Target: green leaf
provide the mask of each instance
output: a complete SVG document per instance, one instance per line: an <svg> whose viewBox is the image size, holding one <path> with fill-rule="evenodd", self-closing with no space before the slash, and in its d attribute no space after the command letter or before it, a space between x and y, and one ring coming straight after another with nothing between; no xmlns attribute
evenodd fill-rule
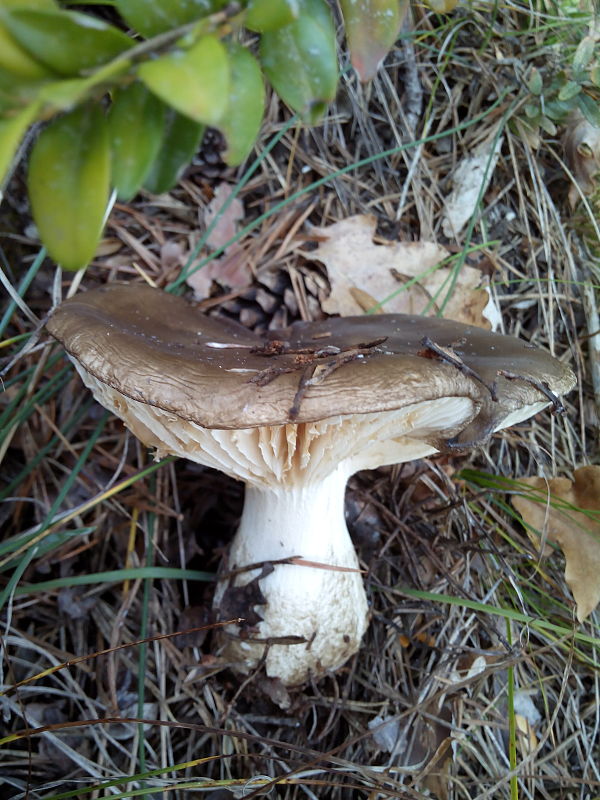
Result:
<svg viewBox="0 0 600 800"><path fill-rule="evenodd" d="M585 93L580 93L577 98L577 103L582 113L591 125L597 128L600 128L600 106L597 100L594 99Z"/></svg>
<svg viewBox="0 0 600 800"><path fill-rule="evenodd" d="M291 23L298 18L300 9L298 0L248 0L244 22L245 26L252 31L261 32L274 31Z"/></svg>
<svg viewBox="0 0 600 800"><path fill-rule="evenodd" d="M102 231L109 193L110 154L106 119L97 104L82 107L53 121L42 131L33 147L30 159L28 186L33 216L43 242L52 258L70 271L85 267L93 257Z"/></svg>
<svg viewBox="0 0 600 800"><path fill-rule="evenodd" d="M45 81L41 80L34 81L19 77L4 69L0 65L0 117L10 111L17 112L36 100L41 89L45 85Z"/></svg>
<svg viewBox="0 0 600 800"><path fill-rule="evenodd" d="M0 23L0 68L5 69L13 75L23 79L36 80L49 76L49 70L19 45L7 29L4 24ZM2 0L2 7L5 11L17 8L24 8L57 9L54 0Z"/></svg>
<svg viewBox="0 0 600 800"><path fill-rule="evenodd" d="M537 104L531 103L527 103L524 107L525 115L530 119L536 119L540 116L541 112L540 108Z"/></svg>
<svg viewBox="0 0 600 800"><path fill-rule="evenodd" d="M42 65L17 43L14 38L6 28L2 22L0 22L0 68L5 69L13 75L19 78L34 80L46 77L50 74L47 68Z"/></svg>
<svg viewBox="0 0 600 800"><path fill-rule="evenodd" d="M230 165L237 165L247 157L258 134L263 117L265 93L261 70L256 60L246 48L232 43L228 48L230 63L231 76L228 108L219 126L227 142L227 149L223 158Z"/></svg>
<svg viewBox="0 0 600 800"><path fill-rule="evenodd" d="M594 56L595 46L594 38L590 36L585 36L581 41L577 47L574 55L572 64L574 72L578 72L588 66Z"/></svg>
<svg viewBox="0 0 600 800"><path fill-rule="evenodd" d="M33 122L39 108L39 102L35 102L11 117L0 119L0 184L1 184L8 170L22 138L30 124Z"/></svg>
<svg viewBox="0 0 600 800"><path fill-rule="evenodd" d="M155 194L160 194L169 190L176 184L183 170L189 163L199 148L205 131L205 126L195 122L189 118L169 109L161 148L144 182L145 189Z"/></svg>
<svg viewBox="0 0 600 800"><path fill-rule="evenodd" d="M600 66L595 65L590 70L589 77L591 81L595 87L600 88Z"/></svg>
<svg viewBox="0 0 600 800"><path fill-rule="evenodd" d="M226 0L115 0L116 7L127 24L146 37L152 37L158 34L207 16L223 8L226 4Z"/></svg>
<svg viewBox="0 0 600 800"><path fill-rule="evenodd" d="M132 46L133 42L125 34L96 17L78 12L26 9L16 9L10 12L3 12L2 20L16 41L29 53L50 69L62 75L69 76L77 75L81 71L93 69L111 60Z"/></svg>
<svg viewBox="0 0 600 800"><path fill-rule="evenodd" d="M39 9L54 10L58 7L55 0L2 0L2 5L4 9L24 8L33 9Z"/></svg>
<svg viewBox="0 0 600 800"><path fill-rule="evenodd" d="M570 103L563 101L556 100L545 103L544 108L545 115L552 120L561 122L565 117L573 108L573 103Z"/></svg>
<svg viewBox="0 0 600 800"><path fill-rule="evenodd" d="M395 42L403 19L408 9L408 0L360 0L340 0L341 6L352 64L362 82L370 81L375 75L381 63Z"/></svg>
<svg viewBox="0 0 600 800"><path fill-rule="evenodd" d="M90 77L80 78L69 78L47 82L38 89L37 96L48 106L50 111L60 110L64 111L69 110L86 99L93 94L98 94L98 87L104 83L107 92L114 83L117 76L127 71L132 64L128 59L124 58L110 62L98 69Z"/></svg>
<svg viewBox="0 0 600 800"><path fill-rule="evenodd" d="M555 136L557 133L557 129L553 122L548 118L542 115L539 120L539 124L542 129L551 136Z"/></svg>
<svg viewBox="0 0 600 800"><path fill-rule="evenodd" d="M140 79L162 100L176 110L197 122L212 125L218 124L227 106L229 91L229 62L225 48L216 36L205 36L188 50L181 50L141 65L138 72Z"/></svg>
<svg viewBox="0 0 600 800"><path fill-rule="evenodd" d="M336 50L335 29L328 5L322 0L302 0L300 15L295 22L276 31L262 34L260 46L261 61L267 77L279 95L294 111L299 112L308 122L315 123L324 112L327 104L335 98L338 72Z"/></svg>
<svg viewBox="0 0 600 800"><path fill-rule="evenodd" d="M539 70L535 67L531 69L531 70L527 79L526 84L530 92L536 96L540 96L542 92L543 86L543 82L541 74Z"/></svg>
<svg viewBox="0 0 600 800"><path fill-rule="evenodd" d="M68 111L78 104L85 100L90 88L90 83L88 78L74 78L70 79L58 80L44 84L39 90L38 97L53 111Z"/></svg>
<svg viewBox="0 0 600 800"><path fill-rule="evenodd" d="M558 94L558 100L564 102L568 101L577 95L581 90L581 85L573 81L569 81L563 86L562 86Z"/></svg>
<svg viewBox="0 0 600 800"><path fill-rule="evenodd" d="M137 193L151 167L160 149L164 127L166 110L164 104L139 82L135 82L126 88L116 91L108 118L111 149L112 181L121 200L128 201Z"/></svg>

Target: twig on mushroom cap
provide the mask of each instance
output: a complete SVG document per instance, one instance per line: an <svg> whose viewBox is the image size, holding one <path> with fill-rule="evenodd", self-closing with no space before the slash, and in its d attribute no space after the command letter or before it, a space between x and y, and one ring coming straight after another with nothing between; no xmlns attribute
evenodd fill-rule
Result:
<svg viewBox="0 0 600 800"><path fill-rule="evenodd" d="M498 370L498 374L509 380L522 380L528 382L544 395L546 396L552 405L552 413L557 414L564 414L565 410L564 406L557 395L552 392L546 381L540 381L528 376L513 373L506 370Z"/></svg>
<svg viewBox="0 0 600 800"><path fill-rule="evenodd" d="M418 353L424 357L432 357L429 353L433 354L433 357L437 357L457 368L458 370L480 382L490 393L491 398L495 403L498 400L496 383L488 384L478 373L463 362L458 353L455 352L454 345L450 348L444 348L438 345L426 336L421 340L421 344L426 348L425 351Z"/></svg>
<svg viewBox="0 0 600 800"><path fill-rule="evenodd" d="M308 387L324 380L337 369L345 364L358 358L367 357L379 352L376 348L387 340L386 335L367 343L360 343L354 347L341 348L334 346L328 346L324 348L308 347L292 348L289 342L277 340L272 340L260 348L255 348L250 352L263 356L272 356L284 354L296 356L292 364L286 367L267 367L249 380L263 387L281 375L302 369L302 372L292 405L289 410L289 417L293 420L298 417L301 402ZM324 366L322 370L316 372L320 366ZM322 363L324 359L329 359L326 363Z"/></svg>

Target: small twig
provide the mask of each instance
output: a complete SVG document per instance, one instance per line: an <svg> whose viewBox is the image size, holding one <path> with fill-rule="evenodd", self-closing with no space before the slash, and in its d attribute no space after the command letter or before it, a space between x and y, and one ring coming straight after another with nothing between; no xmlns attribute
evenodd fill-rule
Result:
<svg viewBox="0 0 600 800"><path fill-rule="evenodd" d="M238 575L243 574L258 569L262 569L267 564L271 566L289 565L314 568L328 571L363 574L367 571L356 567L348 567L335 565L306 559L299 555L293 555L287 557L265 561L255 562L240 567L236 567L219 575L219 580L230 580ZM260 575L259 580L266 576Z"/></svg>
<svg viewBox="0 0 600 800"><path fill-rule="evenodd" d="M22 687L42 678L62 670L102 656L138 646L143 643L150 643L174 638L180 635L223 627L234 624L241 624L245 620L241 617L211 623L206 625L187 628L183 630L145 637L141 639L128 642L75 657L53 666L37 674L28 677L0 691L0 696L10 696Z"/></svg>
<svg viewBox="0 0 600 800"><path fill-rule="evenodd" d="M289 415L294 420L299 414L301 402L308 387L321 383L335 371L342 366L355 360L363 358L377 352L376 347L386 341L388 337L382 337L367 343L360 343L355 347L339 352L332 360L325 364L323 369L315 376L317 362L312 369L304 369ZM326 348L322 351L317 351L314 358L322 358L321 354L330 348Z"/></svg>
<svg viewBox="0 0 600 800"><path fill-rule="evenodd" d="M553 393L546 382L539 381L531 377L521 375L504 370L498 370L497 374L509 380L522 380L535 388L547 398L553 406L552 413L557 414L563 414L565 409L558 396Z"/></svg>
<svg viewBox="0 0 600 800"><path fill-rule="evenodd" d="M414 45L411 35L413 28L410 11L403 20L402 31L403 37L400 44L403 57L404 77L404 120L409 133L413 138L422 114L423 98L423 90L420 80Z"/></svg>
<svg viewBox="0 0 600 800"><path fill-rule="evenodd" d="M252 383L262 387L267 385L281 375L297 371L298 367L294 365L292 365L285 367L269 367L261 371L249 379L248 383Z"/></svg>
<svg viewBox="0 0 600 800"><path fill-rule="evenodd" d="M281 375L302 370L297 390L289 414L292 420L298 416L301 404L308 387L322 382L340 367L354 360L380 352L375 349L386 341L388 337L380 337L374 340L343 349L333 345L322 347L312 346L292 348L288 341L275 339L267 342L263 345L252 349L252 354L268 357L284 355L294 356L293 361L283 366L270 366L250 378L249 382L261 386L267 385ZM323 369L315 376L316 368L323 363ZM324 359L332 359L325 364Z"/></svg>
<svg viewBox="0 0 600 800"><path fill-rule="evenodd" d="M474 370L463 362L457 354L452 349L439 346L426 336L421 339L420 344L424 346L426 350L432 353L441 360L453 366L462 373L471 377L482 384L489 392L493 401L497 402L498 398L497 395L495 382L490 385ZM431 357L427 353L419 352L418 355L425 357Z"/></svg>
<svg viewBox="0 0 600 800"><path fill-rule="evenodd" d="M295 419L299 413L302 400L309 385L310 385L319 362L315 362L309 365L303 370L295 396L291 407L289 411L289 415L291 419Z"/></svg>

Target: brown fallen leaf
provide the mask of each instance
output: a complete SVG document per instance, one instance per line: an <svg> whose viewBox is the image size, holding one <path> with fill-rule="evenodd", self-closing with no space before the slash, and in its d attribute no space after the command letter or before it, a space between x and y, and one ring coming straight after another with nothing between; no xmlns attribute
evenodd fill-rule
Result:
<svg viewBox="0 0 600 800"><path fill-rule="evenodd" d="M447 294L451 280L450 268L436 266L450 255L444 247L432 242L392 242L377 245L373 241L377 221L372 215L355 215L323 228L311 227L310 234L319 239L318 247L312 251L300 251L305 258L323 263L326 267L331 287L330 295L321 304L327 314L357 315L365 312L365 300L371 298L377 303L383 303L383 313L421 314L429 305L428 314L434 315ZM490 329L490 324L484 312L489 302L488 292L482 286L484 279L479 270L465 265L460 271L448 302L444 309L444 317Z"/></svg>
<svg viewBox="0 0 600 800"><path fill-rule="evenodd" d="M225 248L222 256L215 259L201 269L193 273L185 280L194 291L195 300L201 300L209 295L213 280L229 288L241 288L249 285L253 277L245 250L238 241ZM213 251L225 246L236 235L239 223L244 217L244 206L240 198L235 198L218 219L218 214L233 192L233 188L224 182L216 187L213 198L205 209L203 223L208 228L217 219L215 226L207 239L207 244Z"/></svg>
<svg viewBox="0 0 600 800"><path fill-rule="evenodd" d="M372 739L372 745L379 750L393 754L393 763L405 768L414 769L413 787L421 786L429 791L433 797L439 800L446 800L449 794L450 772L452 761L452 740L448 733L453 715L447 706L443 706L429 718L419 714L413 720L392 715L384 717L378 715L367 723Z"/></svg>
<svg viewBox="0 0 600 800"><path fill-rule="evenodd" d="M424 787L429 791L430 795L438 800L446 800L449 796L451 780L451 769L453 761L452 748L453 739L448 735L440 744L424 769L415 782L422 781Z"/></svg>
<svg viewBox="0 0 600 800"><path fill-rule="evenodd" d="M163 272L168 274L176 270L180 270L185 265L187 258L187 254L185 249L181 242L173 241L167 241L160 247L160 265Z"/></svg>
<svg viewBox="0 0 600 800"><path fill-rule="evenodd" d="M586 466L574 471L574 481L560 477L547 481L539 476L520 480L539 492L532 495L517 495L512 498L512 502L526 524L561 547L566 560L565 577L577 604L577 620L582 623L600 602L600 512L600 477L600 466ZM540 541L536 533L528 531L531 539L539 547Z"/></svg>
<svg viewBox="0 0 600 800"><path fill-rule="evenodd" d="M122 249L124 245L122 241L115 237L110 237L106 236L101 240L96 250L95 258L104 257L113 255Z"/></svg>

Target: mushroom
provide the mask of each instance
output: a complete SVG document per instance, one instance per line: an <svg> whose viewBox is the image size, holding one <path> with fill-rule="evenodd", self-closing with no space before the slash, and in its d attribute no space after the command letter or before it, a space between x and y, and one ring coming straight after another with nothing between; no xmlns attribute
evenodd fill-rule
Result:
<svg viewBox="0 0 600 800"><path fill-rule="evenodd" d="M356 652L367 626L368 608L358 561L344 519L344 492L347 479L357 471L419 458L438 452L461 452L485 441L493 432L528 418L548 405L561 411L559 396L570 390L576 382L570 369L547 353L523 341L443 319L400 315L378 315L299 322L261 336L231 322L204 315L183 299L145 286L114 284L69 298L52 315L46 327L68 352L82 378L100 403L115 413L144 444L155 449L157 459L171 453L217 469L246 483L243 514L214 597L224 620L232 611L246 622L227 628L225 652L243 672L264 661L267 674L292 685L337 668Z"/></svg>

